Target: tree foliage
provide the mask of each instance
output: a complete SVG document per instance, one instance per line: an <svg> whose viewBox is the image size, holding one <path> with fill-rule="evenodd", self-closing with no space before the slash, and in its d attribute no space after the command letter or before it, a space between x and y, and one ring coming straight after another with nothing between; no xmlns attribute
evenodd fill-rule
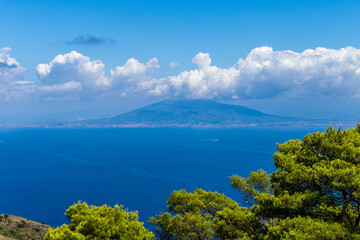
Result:
<svg viewBox="0 0 360 240"><path fill-rule="evenodd" d="M340 224L335 222L320 220L322 219L316 219L309 217L300 217L281 219L276 219L274 225L269 225L266 234L262 235L261 239L269 240L286 239L303 239L310 240L329 239L333 240L344 239L359 239L359 235L355 233L352 233L345 228Z"/></svg>
<svg viewBox="0 0 360 240"><path fill-rule="evenodd" d="M234 209L226 208L218 212L214 219L213 228L214 226L214 236L220 239L254 239L261 234L264 230L261 223L260 219L253 213L247 209L238 207Z"/></svg>
<svg viewBox="0 0 360 240"><path fill-rule="evenodd" d="M283 229L284 237L297 236L296 238L301 239L302 234L314 236L319 232L318 238L315 237L311 239L352 239L356 236L359 230L360 210L360 125L353 129L337 130L330 127L323 133L317 132L306 135L302 140L291 140L277 146L277 151L274 155L274 163L278 170L269 176L272 191L268 191L268 182L262 172L252 173L247 180L236 176L231 177L232 186L244 194L246 198L252 198L254 204L251 208L252 212L262 219L268 235L275 236L275 229L279 234L279 229ZM300 225L307 225L312 227L298 229ZM275 237L269 239L279 239ZM332 238L331 235L338 237Z"/></svg>
<svg viewBox="0 0 360 240"><path fill-rule="evenodd" d="M113 239L136 240L149 240L153 238L153 234L143 227L143 223L139 222L137 212L128 212L121 206L116 205L112 208L106 205L100 207L94 206L89 206L83 202L79 202L67 209L65 214L71 223L68 225L63 225L60 227L53 230L49 230L45 237L45 240L65 240L70 239L74 240L97 239Z"/></svg>
<svg viewBox="0 0 360 240"><path fill-rule="evenodd" d="M155 231L160 240L186 239L191 240L195 239L204 240L212 239L215 236L220 239L227 239L228 236L234 236L239 237L251 235L251 231L253 231L255 215L251 213L248 209L240 207L236 202L222 194L217 192L205 191L197 188L192 194L184 190L176 191L170 194L167 203L169 212L160 214L150 218L149 222L155 225ZM236 221L241 219L241 223L234 222L234 216L237 216ZM231 232L239 226L241 227L233 233Z"/></svg>
<svg viewBox="0 0 360 240"><path fill-rule="evenodd" d="M268 175L266 171L265 171L261 169L256 172L251 172L248 178L246 179L237 175L234 175L228 178L231 180L231 186L239 191L243 193L243 197L246 203L251 205L256 204L256 202L255 197L256 197L263 193L267 193L271 194L272 192L270 176Z"/></svg>
<svg viewBox="0 0 360 240"><path fill-rule="evenodd" d="M5 213L3 214L4 222L6 222L9 216L9 214Z"/></svg>

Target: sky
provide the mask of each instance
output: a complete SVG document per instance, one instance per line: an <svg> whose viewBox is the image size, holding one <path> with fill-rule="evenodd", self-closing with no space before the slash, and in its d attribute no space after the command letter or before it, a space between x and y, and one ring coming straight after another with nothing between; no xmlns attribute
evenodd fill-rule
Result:
<svg viewBox="0 0 360 240"><path fill-rule="evenodd" d="M360 1L280 1L204 0L190 1L184 0L122 1L102 0L72 1L40 0L34 1L0 0L0 123L19 122L43 122L95 118L116 115L164 99L208 99L251 107L270 114L299 117L346 120L357 120L360 116L360 17Z"/></svg>

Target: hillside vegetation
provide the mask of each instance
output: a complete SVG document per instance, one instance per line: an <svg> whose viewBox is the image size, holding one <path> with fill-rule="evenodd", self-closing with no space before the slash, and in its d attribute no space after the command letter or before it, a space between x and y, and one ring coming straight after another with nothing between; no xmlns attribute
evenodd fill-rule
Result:
<svg viewBox="0 0 360 240"><path fill-rule="evenodd" d="M43 239L49 228L51 227L43 223L36 222L34 221L17 216L5 214L1 214L0 217L0 240L16 239L31 240L39 239Z"/></svg>

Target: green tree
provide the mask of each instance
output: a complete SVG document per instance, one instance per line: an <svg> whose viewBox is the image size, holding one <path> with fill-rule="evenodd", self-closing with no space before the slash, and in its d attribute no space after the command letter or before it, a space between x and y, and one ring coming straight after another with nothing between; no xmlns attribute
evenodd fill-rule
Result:
<svg viewBox="0 0 360 240"><path fill-rule="evenodd" d="M184 190L176 191L170 194L167 203L169 212L160 214L150 218L149 222L155 225L155 230L157 237L161 240L184 239L193 240L198 239L204 240L213 239L215 236L220 239L227 239L226 236L236 236L237 238L250 235L255 225L256 231L259 226L252 222L257 222L255 215L245 208L241 208L236 202L222 194L216 192L206 191L197 188L192 194ZM229 219L236 214L237 220L241 219L243 224L249 226L238 229L233 235L231 231L242 224L234 225ZM227 223L232 229L228 228Z"/></svg>
<svg viewBox="0 0 360 240"><path fill-rule="evenodd" d="M336 130L330 127L323 133L317 132L306 135L302 140L291 140L277 146L277 151L274 155L274 161L277 171L268 176L261 170L255 173L251 173L248 180L235 175L230 178L233 187L242 192L245 199L254 204L251 208L251 212L262 219L262 224L267 230L266 234L262 234L262 238L279 239L279 235L275 235L281 232L285 234L280 238L305 239L349 239L360 238L357 234L359 230L360 214L360 124L356 128L343 130ZM299 228L300 225L312 227ZM308 234L311 238L306 237Z"/></svg>
<svg viewBox="0 0 360 240"><path fill-rule="evenodd" d="M270 177L267 173L267 172L261 169L256 172L251 172L248 178L246 179L237 175L235 175L228 178L231 180L231 186L239 191L243 193L243 197L246 203L250 205L251 206L257 203L255 199L255 197L257 197L261 195L259 194L265 193L272 194L271 182Z"/></svg>
<svg viewBox="0 0 360 240"><path fill-rule="evenodd" d="M234 209L226 208L218 212L214 218L213 226L214 228L214 234L217 239L256 239L265 230L262 225L260 219L253 213L246 208L239 208Z"/></svg>
<svg viewBox="0 0 360 240"><path fill-rule="evenodd" d="M4 215L3 213L4 221L5 222L6 222L9 216L9 214L5 213Z"/></svg>
<svg viewBox="0 0 360 240"><path fill-rule="evenodd" d="M60 227L53 230L49 228L49 232L45 235L45 240L65 240L70 239L74 240L97 239L113 239L136 240L149 240L153 238L153 234L143 227L143 223L139 222L137 212L128 212L121 206L115 205L114 208L104 205L99 207L95 206L89 206L84 202L79 202L71 206L67 209L65 214L71 223L68 225L63 225Z"/></svg>

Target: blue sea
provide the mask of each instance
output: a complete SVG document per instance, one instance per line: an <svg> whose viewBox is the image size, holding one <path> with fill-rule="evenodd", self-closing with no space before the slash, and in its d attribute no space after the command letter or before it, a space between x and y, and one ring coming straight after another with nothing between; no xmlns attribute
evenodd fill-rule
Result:
<svg viewBox="0 0 360 240"><path fill-rule="evenodd" d="M282 143L292 138L303 138L308 132L323 131L324 128L256 128L230 129L136 129L38 129L0 130L0 213L7 213L17 215L54 226L58 226L67 222L64 212L71 205L79 200L85 201L92 205L111 205L120 204L131 210L139 211L140 220L145 222L148 218L166 210L166 199L172 191L182 189L192 191L196 188L224 193L235 200L241 202L241 195L231 188L227 177L236 174L247 177L250 172L261 168L269 172L275 171L272 156L276 149L276 143Z"/></svg>

